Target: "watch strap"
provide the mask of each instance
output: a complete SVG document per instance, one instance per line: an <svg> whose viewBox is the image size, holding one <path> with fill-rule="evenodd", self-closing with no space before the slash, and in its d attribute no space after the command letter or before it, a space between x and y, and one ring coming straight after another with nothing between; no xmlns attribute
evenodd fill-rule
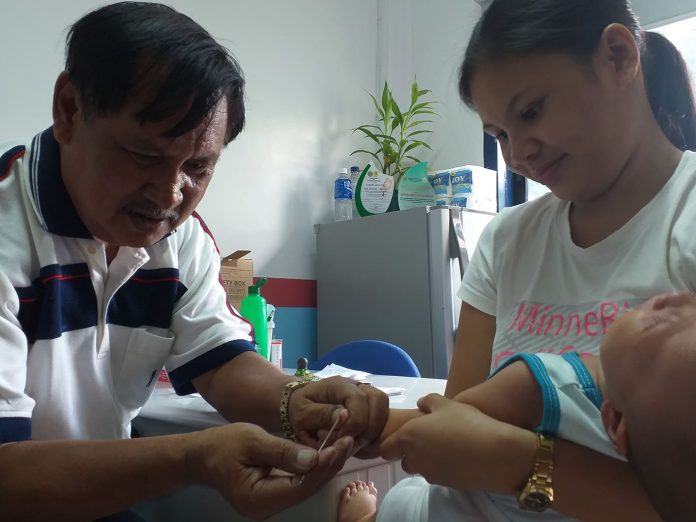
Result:
<svg viewBox="0 0 696 522"><path fill-rule="evenodd" d="M554 439L541 433L537 432L537 445L536 458L532 474L518 496L519 507L524 510L534 511L539 512L544 511L550 507L553 501L553 485L552 480Z"/></svg>

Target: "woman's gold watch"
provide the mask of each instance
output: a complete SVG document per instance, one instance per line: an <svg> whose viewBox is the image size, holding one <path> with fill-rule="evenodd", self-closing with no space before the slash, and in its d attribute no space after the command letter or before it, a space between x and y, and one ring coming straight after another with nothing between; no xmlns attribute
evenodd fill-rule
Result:
<svg viewBox="0 0 696 522"><path fill-rule="evenodd" d="M520 508L527 511L542 512L549 508L552 505L554 497L552 481L554 439L537 432L537 449L536 460L532 475L518 496L518 503Z"/></svg>

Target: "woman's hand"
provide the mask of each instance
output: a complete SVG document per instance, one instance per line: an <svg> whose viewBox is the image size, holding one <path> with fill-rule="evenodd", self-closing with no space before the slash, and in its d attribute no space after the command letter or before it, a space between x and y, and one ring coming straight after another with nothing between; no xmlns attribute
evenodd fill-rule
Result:
<svg viewBox="0 0 696 522"><path fill-rule="evenodd" d="M462 490L483 490L505 494L517 493L531 475L536 455L536 438L533 433L495 420L472 406L451 400L437 394L431 394L418 400L418 409L428 414L409 421L383 442L379 453L386 459L401 459L404 471L411 474L422 474L428 482L452 487Z"/></svg>
<svg viewBox="0 0 696 522"><path fill-rule="evenodd" d="M186 461L192 481L210 485L216 489L243 515L260 520L300 502L314 493L338 472L352 451L353 443L351 437L342 437L321 452L272 435L255 425L243 423L233 423L226 426L206 430L192 434L192 442L187 448Z"/></svg>
<svg viewBox="0 0 696 522"><path fill-rule="evenodd" d="M300 442L317 448L336 419L336 415L341 416L336 434L337 437L348 435L356 439L354 450L358 451L379 437L388 417L389 411L388 395L369 385L363 385L341 377L330 377L307 385L294 391L290 397L288 407L291 426Z"/></svg>

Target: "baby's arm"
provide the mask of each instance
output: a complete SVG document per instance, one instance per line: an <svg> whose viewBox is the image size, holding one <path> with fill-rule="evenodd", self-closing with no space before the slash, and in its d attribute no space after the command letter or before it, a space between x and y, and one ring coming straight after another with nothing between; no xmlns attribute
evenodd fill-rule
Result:
<svg viewBox="0 0 696 522"><path fill-rule="evenodd" d="M516 361L482 383L466 390L455 396L454 400L471 405L493 418L519 427L531 430L535 429L541 421L543 406L541 391L537 382L532 375L527 365L522 361ZM418 409L390 409L389 418L379 438L380 443L410 419L423 415ZM582 357L582 361L586 366L597 383L598 357Z"/></svg>
<svg viewBox="0 0 696 522"><path fill-rule="evenodd" d="M537 382L532 375L527 365L522 361L516 361L497 373L492 377L478 385L463 391L454 397L455 401L462 402L473 406L489 416L501 421L523 428L532 430L540 423L543 409L541 391Z"/></svg>
<svg viewBox="0 0 696 522"><path fill-rule="evenodd" d="M542 402L540 389L524 362L517 361L504 369L488 380L460 393L454 397L455 401L470 404L493 418L531 430L539 424L542 412ZM388 437L409 420L424 415L419 409L396 409L392 408L389 412L389 416L378 441L374 445L379 445Z"/></svg>

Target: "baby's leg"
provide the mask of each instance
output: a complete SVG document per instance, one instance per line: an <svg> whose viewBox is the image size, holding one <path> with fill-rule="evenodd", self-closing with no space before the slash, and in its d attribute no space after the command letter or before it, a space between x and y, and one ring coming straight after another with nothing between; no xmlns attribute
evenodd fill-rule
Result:
<svg viewBox="0 0 696 522"><path fill-rule="evenodd" d="M351 483L342 491L338 507L338 522L375 522L377 514L377 490L372 482L365 483L361 481Z"/></svg>

